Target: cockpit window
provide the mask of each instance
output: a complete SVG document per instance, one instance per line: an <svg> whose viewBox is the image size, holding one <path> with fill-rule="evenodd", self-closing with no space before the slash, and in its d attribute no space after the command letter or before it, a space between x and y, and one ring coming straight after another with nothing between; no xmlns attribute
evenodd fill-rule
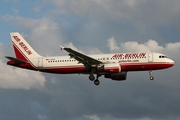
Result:
<svg viewBox="0 0 180 120"><path fill-rule="evenodd" d="M160 55L159 58L167 58L167 56Z"/></svg>

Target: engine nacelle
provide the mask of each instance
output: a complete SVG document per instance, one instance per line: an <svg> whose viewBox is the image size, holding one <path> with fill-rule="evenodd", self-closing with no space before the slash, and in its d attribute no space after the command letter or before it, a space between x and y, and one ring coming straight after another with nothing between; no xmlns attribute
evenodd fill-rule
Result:
<svg viewBox="0 0 180 120"><path fill-rule="evenodd" d="M120 73L121 72L121 68L119 63L108 63L110 64L105 64L97 69L99 70L99 71L107 73Z"/></svg>
<svg viewBox="0 0 180 120"><path fill-rule="evenodd" d="M121 73L107 74L106 73L104 77L106 78L109 78L116 81L122 81L126 80L127 74L127 72L121 72Z"/></svg>

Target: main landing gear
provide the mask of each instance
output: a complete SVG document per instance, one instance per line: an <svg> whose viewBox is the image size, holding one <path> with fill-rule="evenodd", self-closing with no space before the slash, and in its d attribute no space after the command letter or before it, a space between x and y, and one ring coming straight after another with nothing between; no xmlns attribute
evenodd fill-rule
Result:
<svg viewBox="0 0 180 120"><path fill-rule="evenodd" d="M92 82L93 80L95 85L99 85L100 83L101 82L97 79L102 75L97 74L96 78L95 80L94 73L96 72L96 68L92 68L91 71L91 75L90 73L89 78Z"/></svg>
<svg viewBox="0 0 180 120"><path fill-rule="evenodd" d="M100 83L101 82L97 79L102 75L97 74L96 81L94 75L92 73L89 77L90 80L95 82L93 83L98 86Z"/></svg>
<svg viewBox="0 0 180 120"><path fill-rule="evenodd" d="M150 78L150 80L154 80L154 77L152 75L152 70L149 70Z"/></svg>

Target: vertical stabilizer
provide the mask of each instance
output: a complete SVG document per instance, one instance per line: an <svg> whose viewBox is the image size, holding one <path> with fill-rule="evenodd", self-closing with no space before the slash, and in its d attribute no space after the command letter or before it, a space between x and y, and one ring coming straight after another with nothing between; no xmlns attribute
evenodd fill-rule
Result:
<svg viewBox="0 0 180 120"><path fill-rule="evenodd" d="M16 57L18 59L26 61L30 61L31 57L32 58L42 57L37 53L35 51L25 40L18 32L12 32L14 33L10 33L10 34L12 41L13 46Z"/></svg>

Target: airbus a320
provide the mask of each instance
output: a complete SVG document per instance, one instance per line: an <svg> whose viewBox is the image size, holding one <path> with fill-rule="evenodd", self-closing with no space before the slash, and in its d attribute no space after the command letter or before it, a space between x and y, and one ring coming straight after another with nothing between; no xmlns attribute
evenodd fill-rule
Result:
<svg viewBox="0 0 180 120"><path fill-rule="evenodd" d="M104 76L106 78L117 81L121 81L126 80L127 76L127 72L132 71L149 71L150 79L151 80L155 79L152 75L152 71L154 70L165 69L173 66L174 65L174 61L168 58L163 54L159 53L145 52L120 53L110 54L105 54L87 55L74 50L70 48L60 46L61 49L66 51L68 52L68 56L59 56L45 57L38 54L25 40L18 32L13 32L9 34L11 35L12 43L16 57L5 56L10 60L6 63L9 65L26 69L44 72L50 73L63 74L85 74L89 75L89 79L94 82L95 86L100 84L99 78L100 76Z"/></svg>

